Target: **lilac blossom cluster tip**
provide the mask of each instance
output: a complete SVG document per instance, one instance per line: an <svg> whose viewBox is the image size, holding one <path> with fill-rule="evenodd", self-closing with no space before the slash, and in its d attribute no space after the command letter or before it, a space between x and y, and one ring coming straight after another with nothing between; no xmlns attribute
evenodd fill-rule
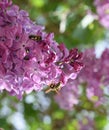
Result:
<svg viewBox="0 0 109 130"><path fill-rule="evenodd" d="M86 49L83 54L83 59L84 67L81 71L78 76L74 81L70 80L68 80L67 84L61 89L60 94L55 96L55 99L56 101L62 109L71 110L72 110L74 106L78 104L80 102L79 97L84 96L82 92L81 90L80 92L80 87L85 90L86 93L85 93L88 100L94 103L95 107L99 106L104 103L106 102L105 94L105 90L109 91L109 55L109 49L107 48L104 50L100 58L96 58L95 49L93 48L89 48L91 49Z"/></svg>

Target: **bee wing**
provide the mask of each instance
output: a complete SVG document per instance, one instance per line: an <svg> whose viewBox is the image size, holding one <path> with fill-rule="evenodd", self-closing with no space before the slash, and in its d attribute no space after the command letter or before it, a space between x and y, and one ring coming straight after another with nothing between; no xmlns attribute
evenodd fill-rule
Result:
<svg viewBox="0 0 109 130"><path fill-rule="evenodd" d="M50 88L45 91L46 94L52 91L52 89Z"/></svg>
<svg viewBox="0 0 109 130"><path fill-rule="evenodd" d="M60 94L59 89L55 89L55 91L59 96Z"/></svg>

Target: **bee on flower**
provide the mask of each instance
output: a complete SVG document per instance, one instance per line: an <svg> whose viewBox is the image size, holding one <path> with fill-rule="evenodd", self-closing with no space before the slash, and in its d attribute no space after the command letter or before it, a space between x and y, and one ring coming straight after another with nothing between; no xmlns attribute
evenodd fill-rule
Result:
<svg viewBox="0 0 109 130"><path fill-rule="evenodd" d="M60 82L56 84L52 83L48 86L49 88L44 92L46 93L50 93L48 92L54 91L58 94L59 94L59 90L60 91L62 87Z"/></svg>
<svg viewBox="0 0 109 130"><path fill-rule="evenodd" d="M38 35L29 35L29 39L33 40L38 42L42 40L42 37Z"/></svg>

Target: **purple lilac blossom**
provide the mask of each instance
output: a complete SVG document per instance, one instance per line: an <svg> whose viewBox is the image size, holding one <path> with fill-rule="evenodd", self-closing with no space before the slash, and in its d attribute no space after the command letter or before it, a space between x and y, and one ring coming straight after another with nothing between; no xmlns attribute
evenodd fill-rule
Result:
<svg viewBox="0 0 109 130"><path fill-rule="evenodd" d="M98 19L101 25L108 29L109 29L109 0L95 0L94 3L96 7L96 11L98 16Z"/></svg>
<svg viewBox="0 0 109 130"><path fill-rule="evenodd" d="M22 99L22 95L25 93L29 93L33 91L33 90L38 91L42 90L45 86L49 86L52 82L53 83L55 84L60 83L61 87L65 86L70 79L73 81L77 76L80 70L82 69L83 65L81 62L82 53L79 53L77 49L73 49L69 50L66 47L63 43L59 44L54 40L54 34L52 33L47 34L49 33L44 32L44 27L42 26L37 25L32 21L31 21L27 12L23 10L20 10L18 6L17 5L13 5L11 0L10 1L6 0L0 0L0 89L1 93L4 90L8 91L11 95L15 95L20 99ZM28 37L32 35L35 36L40 36L42 40L35 40Z"/></svg>
<svg viewBox="0 0 109 130"><path fill-rule="evenodd" d="M94 130L95 128L94 118L93 120L91 117L86 116L81 119L83 120L79 120L78 125L78 130Z"/></svg>
<svg viewBox="0 0 109 130"><path fill-rule="evenodd" d="M105 49L100 58L96 58L95 50L92 48L90 49L86 49L83 54L83 58L82 60L84 64L84 66L82 70L80 72L78 76L74 81L70 80L69 79L66 85L60 90L60 94L55 96L55 99L56 101L62 109L71 110L73 109L73 106L79 103L79 97L80 97L82 93L79 93L79 85L83 84L82 85L83 88L85 84L86 95L88 99L94 103L95 107L96 107L102 104L106 101L105 98L104 91L105 87L108 88L109 82L109 63L108 65L109 57L109 49Z"/></svg>
<svg viewBox="0 0 109 130"><path fill-rule="evenodd" d="M102 75L102 81L105 86L108 86L109 84L109 49L105 49L101 56L101 61Z"/></svg>
<svg viewBox="0 0 109 130"><path fill-rule="evenodd" d="M102 100L103 96L102 79L103 75L102 73L102 69L101 62L102 64L101 58L97 59L96 57L95 50L91 48L92 49L86 49L84 52L83 59L85 66L81 72L78 79L78 83L86 83L86 94L89 100L93 101L95 104L99 104L99 101L100 103L103 99Z"/></svg>
<svg viewBox="0 0 109 130"><path fill-rule="evenodd" d="M84 50L83 61L85 65L85 66L81 72L78 79L79 79L79 83L83 83L83 82L87 84L86 92L88 99L94 102L95 104L95 106L99 106L99 105L104 103L105 101L104 89L107 88L108 88L109 82L109 66L108 62L109 58L109 49L105 49L102 54L100 58L96 58L96 55L94 49L87 49L85 52Z"/></svg>
<svg viewBox="0 0 109 130"><path fill-rule="evenodd" d="M79 103L78 96L79 98L79 93L78 84L75 82L71 80L69 80L66 85L67 86L65 86L60 90L59 94L54 97L56 102L59 104L60 108L67 110L72 110L73 106L78 104Z"/></svg>

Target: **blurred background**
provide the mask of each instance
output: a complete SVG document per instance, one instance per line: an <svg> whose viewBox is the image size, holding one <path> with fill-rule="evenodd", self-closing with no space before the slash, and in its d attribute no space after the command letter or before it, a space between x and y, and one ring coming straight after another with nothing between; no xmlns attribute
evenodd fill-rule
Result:
<svg viewBox="0 0 109 130"><path fill-rule="evenodd" d="M85 96L81 97L82 103L75 107L70 111L64 110L59 107L56 103L53 97L55 93L46 94L43 92L33 92L29 95L25 95L22 101L20 101L15 97L9 96L9 94L5 92L0 94L0 127L6 130L108 130L109 128L108 118L105 113L109 107L105 106L98 111L93 107L92 103L87 100ZM28 11L30 18L38 24L45 26L45 32L53 32L55 36L55 40L59 43L65 43L68 48L78 48L82 51L87 48L95 47L99 49L99 54L108 44L108 39L109 35L108 30L101 26L97 20L96 21L96 16L91 16L91 11L96 15L96 10L92 0L13 0L13 3L18 5L22 9ZM90 119L88 118L90 114Z"/></svg>

